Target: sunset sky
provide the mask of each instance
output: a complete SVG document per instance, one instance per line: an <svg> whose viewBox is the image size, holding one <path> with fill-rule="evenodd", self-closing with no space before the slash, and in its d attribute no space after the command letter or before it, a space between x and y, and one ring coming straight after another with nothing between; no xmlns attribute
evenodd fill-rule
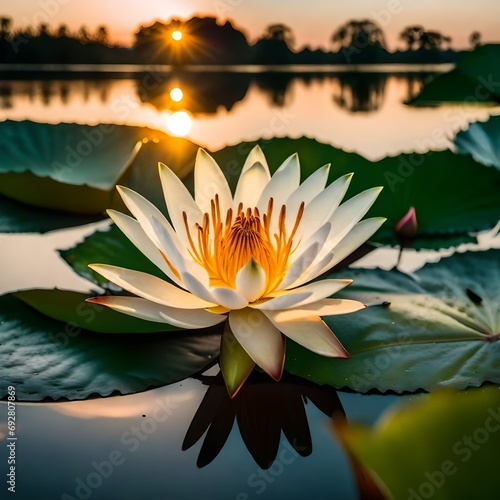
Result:
<svg viewBox="0 0 500 500"><path fill-rule="evenodd" d="M330 36L335 29L349 19L371 18L379 23L384 29L390 49L396 49L399 45L398 36L404 27L413 24L421 24L427 29L437 30L453 37L453 47L462 48L467 47L469 34L475 30L481 31L484 41L500 41L500 2L495 0L306 0L131 0L17 0L13 2L4 2L0 10L0 17L11 17L16 27L45 22L54 27L64 23L76 31L83 23L91 30L102 23L108 26L112 41L130 45L133 41L133 33L140 24L149 24L155 19L167 20L173 16L186 19L196 14L216 16L221 20L231 19L236 27L244 31L250 41L255 41L269 24L280 22L287 24L293 29L299 49L305 45L327 48Z"/></svg>

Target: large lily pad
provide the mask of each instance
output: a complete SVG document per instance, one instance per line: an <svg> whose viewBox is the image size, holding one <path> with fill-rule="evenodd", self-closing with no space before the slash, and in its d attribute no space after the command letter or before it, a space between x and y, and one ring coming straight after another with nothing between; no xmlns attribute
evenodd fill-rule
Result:
<svg viewBox="0 0 500 500"><path fill-rule="evenodd" d="M371 428L359 425L340 428L339 434L344 445L385 484L390 499L412 499L427 498L450 500L464 498L496 498L500 489L500 476L492 472L491 464L496 461L500 444L500 388L489 387L458 393L443 391L409 402L389 411Z"/></svg>
<svg viewBox="0 0 500 500"><path fill-rule="evenodd" d="M345 270L341 277L354 279L354 284L342 292L342 297L355 298L369 304L385 302L391 303L389 307L375 306L353 314L324 318L327 323L340 339L352 357L347 360L322 357L300 347L292 342L287 343L286 370L318 383L326 383L338 387L348 387L361 392L372 390L401 392L434 389L440 387L464 388L489 382L500 383L500 250L490 250L486 252L471 252L455 255L424 267L413 276L406 275L396 270Z"/></svg>
<svg viewBox="0 0 500 500"><path fill-rule="evenodd" d="M100 220L103 216L102 214L90 215L79 214L39 208L28 205L0 196L0 233L22 233L37 232L42 233L58 229L82 225Z"/></svg>
<svg viewBox="0 0 500 500"><path fill-rule="evenodd" d="M84 301L89 295L73 291L57 289L33 289L20 291L12 294L17 298L48 317L94 332L107 333L145 333L171 331L179 330L179 328L163 323L146 321L117 312L109 308Z"/></svg>
<svg viewBox="0 0 500 500"><path fill-rule="evenodd" d="M486 122L475 122L470 124L467 130L458 133L454 141L458 153L463 154L469 154L478 162L488 166L494 166L500 170L500 116L493 116Z"/></svg>
<svg viewBox="0 0 500 500"><path fill-rule="evenodd" d="M475 104L489 103L494 104L500 102L500 72L498 68L498 61L500 57L500 44L490 44L481 46L470 52L466 52L462 54L455 69L450 72L437 76L423 88L420 94L409 102L413 105L438 105L445 102Z"/></svg>
<svg viewBox="0 0 500 500"><path fill-rule="evenodd" d="M0 124L0 147L2 154L0 161L0 193L22 202L47 208L66 210L83 213L98 213L111 203L111 191L138 153L142 144L136 128L104 124L88 126L71 123L63 123L55 125L25 121L5 121Z"/></svg>
<svg viewBox="0 0 500 500"><path fill-rule="evenodd" d="M146 128L101 124L94 126L65 123L54 125L45 123L5 121L0 124L0 147L2 154L0 161L0 193L10 198L33 206L85 214L102 214L106 208L123 207L115 191L116 184L120 182L133 188L156 200L161 192L156 178L151 182L152 175L157 175L157 161L169 162L180 176L193 165L197 147L185 139L172 137L162 132Z"/></svg>
<svg viewBox="0 0 500 500"><path fill-rule="evenodd" d="M259 142L268 160L271 170L276 169L285 158L295 152L299 153L304 178L325 163L332 163L330 181L346 173L355 172L347 197L374 186L381 185L384 189L367 216L385 216L388 220L371 240L387 244L398 244L394 229L396 224L408 211L411 206L415 206L418 222L418 233L414 246L422 248L440 248L454 245L460 237L469 241L468 232L492 228L500 218L500 204L497 199L500 188L500 173L486 168L469 157L455 154L450 151L431 151L425 154L404 154L394 157L388 157L376 162L369 161L358 154L348 153L334 147L304 137L299 139L279 138ZM228 147L214 154L219 163L225 171L230 183L235 184L244 161L254 143L244 143L237 146ZM454 238L447 243L447 237Z"/></svg>
<svg viewBox="0 0 500 500"><path fill-rule="evenodd" d="M74 399L83 399L93 394L106 396L116 392L123 394L133 393L181 380L204 368L219 351L220 336L212 330L205 330L201 333L195 332L166 332L151 334L103 335L84 330L71 323L65 323L48 318L11 295L0 296L0 398L5 397L8 385L16 386L16 397L22 401L38 401L46 398L56 400L63 398Z"/></svg>

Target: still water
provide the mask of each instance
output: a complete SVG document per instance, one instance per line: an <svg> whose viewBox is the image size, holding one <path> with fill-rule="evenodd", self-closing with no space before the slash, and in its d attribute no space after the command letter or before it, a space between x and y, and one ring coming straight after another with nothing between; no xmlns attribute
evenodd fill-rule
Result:
<svg viewBox="0 0 500 500"><path fill-rule="evenodd" d="M93 499L228 499L283 498L346 499L357 498L357 490L349 462L331 430L331 421L311 400L304 406L306 421L286 437L281 434L274 464L268 469L259 467L267 443L254 441L253 456L241 437L240 424L229 425L239 415L233 407L223 419L227 430L219 436L210 431L182 452L183 442L199 405L213 412L206 400L208 379L189 380L132 396L72 402L17 405L17 499ZM448 148L454 134L469 122L500 113L500 108L453 106L413 108L404 103L418 92L429 75L424 73L392 74L278 74L271 77L261 74L184 73L108 79L0 80L0 121L7 119L94 124L103 122L147 126L182 135L211 150L242 141L275 136L308 137L375 159L405 151ZM92 287L83 279L75 277L59 258L55 249L68 248L106 222L88 227L39 235L1 235L3 292L17 288L61 286L85 291ZM386 408L417 396L363 395L327 390L316 396L327 409L334 407L351 422L374 422ZM397 250L380 249L361 261L362 265L393 267L397 259ZM409 271L440 256L434 252L419 252L416 259L403 258L401 267ZM7 438L6 403L0 403L0 440ZM495 231L481 238L482 247L500 247ZM308 390L295 381L291 384L300 404ZM279 408L273 408L263 419L268 423L280 418ZM0 471L4 474L6 447L0 449ZM310 430L310 441L304 444L297 440L307 434L304 425ZM250 401L268 396L257 394ZM255 414L255 422L263 420Z"/></svg>
<svg viewBox="0 0 500 500"><path fill-rule="evenodd" d="M450 147L450 139L470 121L485 120L492 114L500 113L500 107L448 106L417 108L405 105L431 76L427 73L387 74L383 73L291 74L211 73L148 74L135 78L86 80L0 80L0 119L29 120L54 123L63 121L93 124L110 122L133 125L144 125L187 137L197 144L212 150L262 137L287 136L294 138L305 136L375 159L405 151L421 151Z"/></svg>

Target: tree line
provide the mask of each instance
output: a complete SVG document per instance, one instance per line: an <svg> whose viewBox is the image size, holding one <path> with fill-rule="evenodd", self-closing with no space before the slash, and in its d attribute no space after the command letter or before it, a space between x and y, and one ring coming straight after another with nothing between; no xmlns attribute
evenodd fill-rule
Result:
<svg viewBox="0 0 500 500"><path fill-rule="evenodd" d="M14 28L10 17L0 17L0 63L145 63L182 65L187 64L300 64L401 63L450 62L456 60L457 54L451 47L452 40L450 36L416 25L406 27L398 36L405 48L392 52L388 51L384 31L375 21L368 19L348 21L336 29L330 37L331 51L306 48L295 52L295 39L292 29L284 24L273 24L268 26L262 35L254 44L250 44L244 34L228 21L220 25L214 17L194 17L186 21L174 19L167 22L158 21L146 26L140 26L135 34L135 43L129 49L110 43L108 28L102 24L92 31L83 26L78 31L71 31L64 23L55 28L43 23L36 27ZM481 34L475 30L470 37L470 44L473 48L481 43ZM177 40L171 36L175 30L183 35Z"/></svg>

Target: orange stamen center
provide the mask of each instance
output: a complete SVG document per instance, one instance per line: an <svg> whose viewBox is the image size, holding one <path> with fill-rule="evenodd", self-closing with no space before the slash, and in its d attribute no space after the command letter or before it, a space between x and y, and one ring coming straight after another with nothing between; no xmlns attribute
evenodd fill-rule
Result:
<svg viewBox="0 0 500 500"><path fill-rule="evenodd" d="M288 236L286 229L286 206L282 206L278 215L277 231L273 232L271 226L274 204L273 197L269 201L266 213L261 215L256 207L243 209L241 204L234 213L232 209L227 210L224 223L222 220L218 196L216 195L211 204L211 214L205 213L201 224L196 224L196 234L193 236L190 230L187 214L183 212L185 228L189 243L189 250L194 260L204 267L209 274L211 286L227 286L234 288L238 271L253 258L265 271L267 278L267 284L263 295L271 292L281 283L289 266L289 256L294 251L293 241L304 211L304 203L301 204L297 212L292 230Z"/></svg>

